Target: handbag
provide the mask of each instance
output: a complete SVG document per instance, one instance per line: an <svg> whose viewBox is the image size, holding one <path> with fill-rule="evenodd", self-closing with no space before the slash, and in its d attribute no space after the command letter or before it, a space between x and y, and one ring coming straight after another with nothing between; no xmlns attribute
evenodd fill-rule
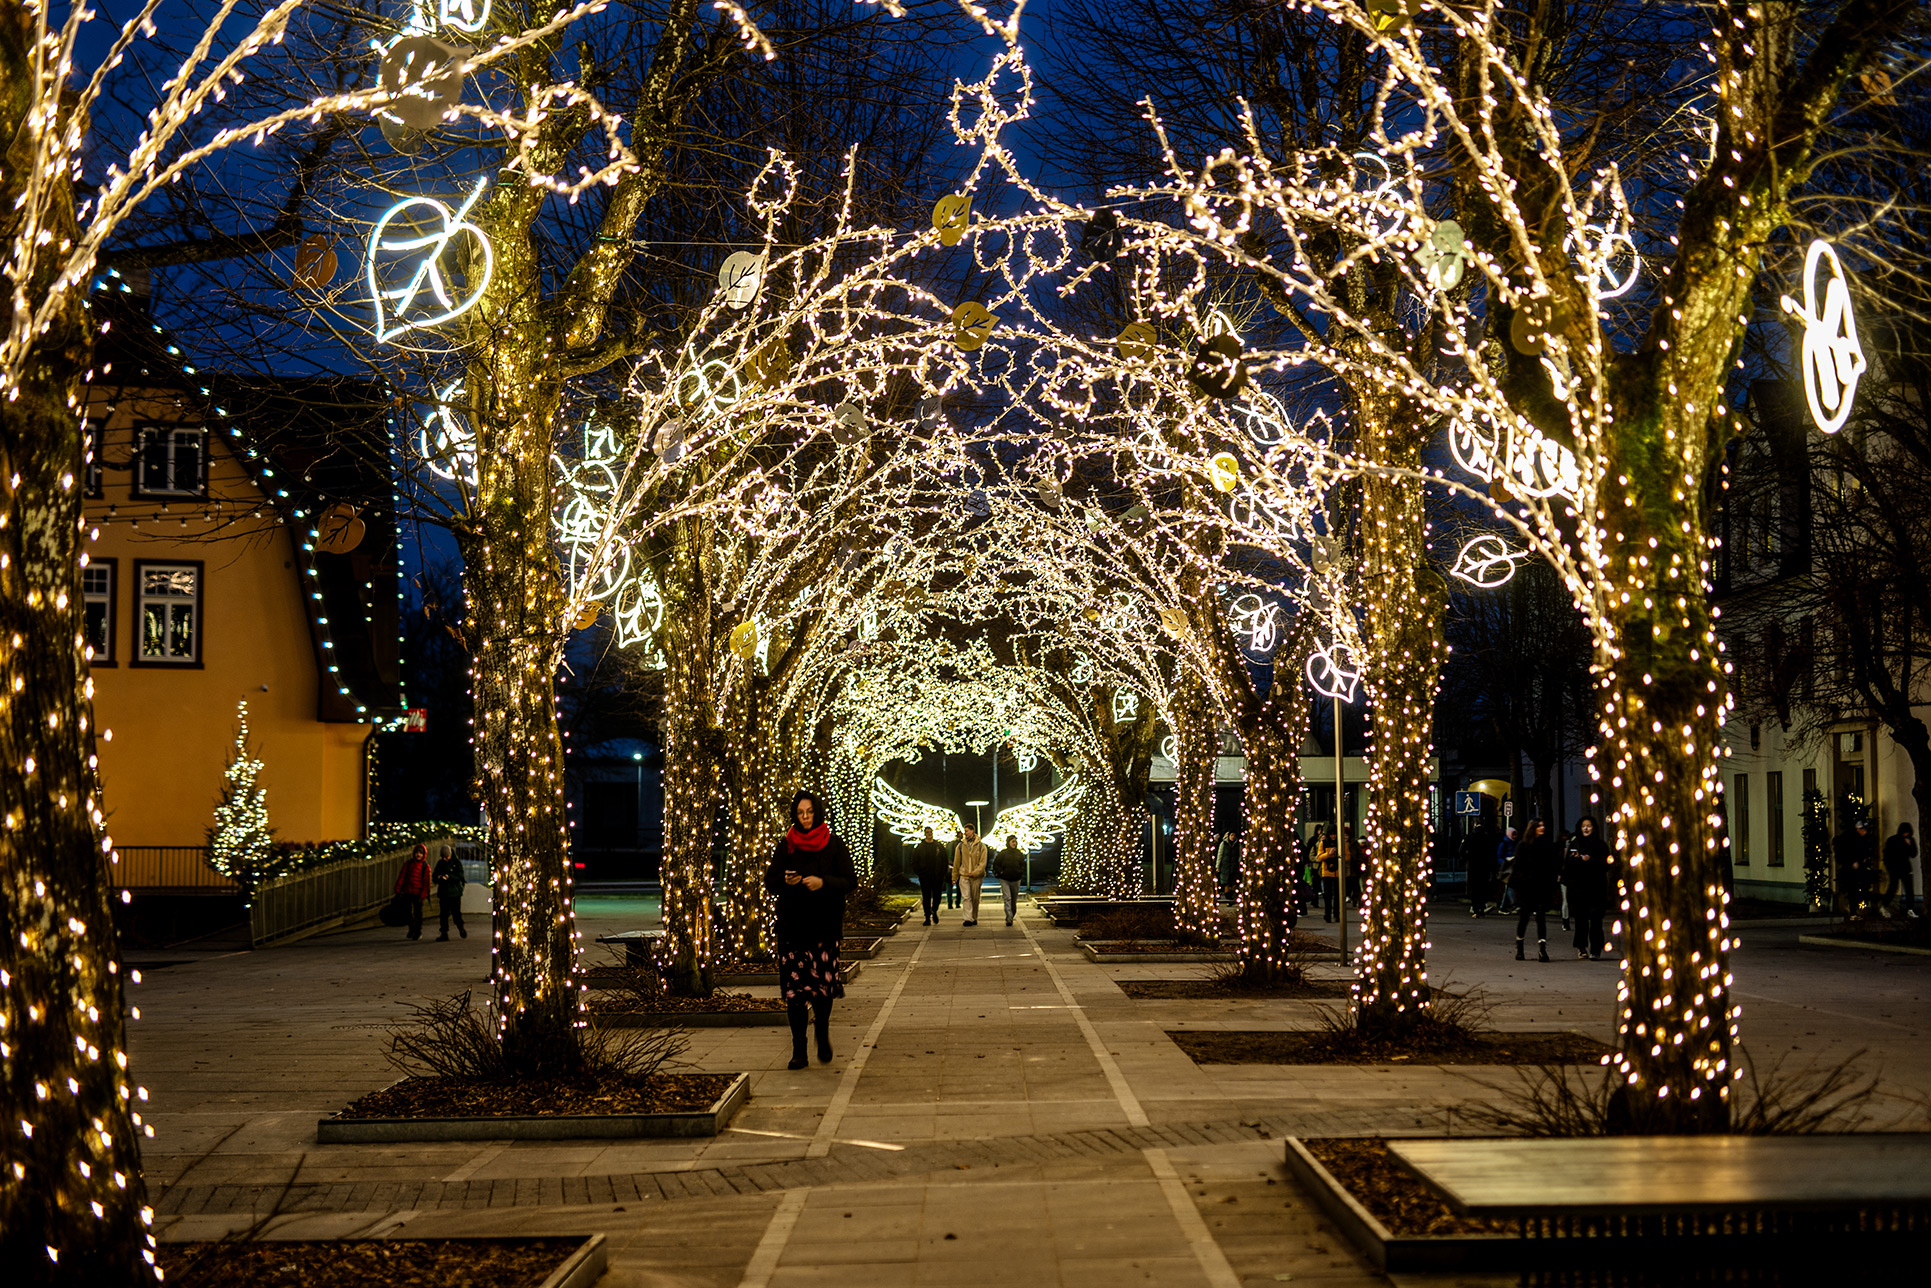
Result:
<svg viewBox="0 0 1931 1288"><path fill-rule="evenodd" d="M385 905L379 910L378 917L382 924L393 927L403 926L409 922L411 917L411 900L409 895L398 893Z"/></svg>

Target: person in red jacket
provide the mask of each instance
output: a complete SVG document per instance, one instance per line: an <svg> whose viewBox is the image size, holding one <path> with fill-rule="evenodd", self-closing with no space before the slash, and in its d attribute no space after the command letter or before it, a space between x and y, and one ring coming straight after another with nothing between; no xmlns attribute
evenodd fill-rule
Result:
<svg viewBox="0 0 1931 1288"><path fill-rule="evenodd" d="M421 936L425 901L430 889L431 875L427 860L427 845L419 843L404 864L396 880L394 892L408 899L409 916L407 940L419 940Z"/></svg>

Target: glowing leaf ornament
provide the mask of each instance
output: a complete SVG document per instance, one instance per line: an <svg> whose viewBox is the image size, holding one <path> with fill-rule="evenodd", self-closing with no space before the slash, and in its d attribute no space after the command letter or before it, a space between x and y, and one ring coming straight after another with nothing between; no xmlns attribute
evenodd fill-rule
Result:
<svg viewBox="0 0 1931 1288"><path fill-rule="evenodd" d="M1172 607L1164 607L1159 610L1159 618L1169 633L1177 637L1183 636L1186 632L1187 620L1185 613L1180 609Z"/></svg>
<svg viewBox="0 0 1931 1288"><path fill-rule="evenodd" d="M324 552L334 554L345 554L354 550L363 541L366 526L357 509L346 503L338 502L323 510L316 520L316 548Z"/></svg>
<svg viewBox="0 0 1931 1288"><path fill-rule="evenodd" d="M1157 347L1157 335L1152 326L1143 322L1132 322L1123 327L1115 341L1121 357L1129 361L1137 362L1147 360L1153 356Z"/></svg>
<svg viewBox="0 0 1931 1288"><path fill-rule="evenodd" d="M439 0L439 19L442 24L470 34L478 32L486 25L491 14L492 0L482 0L479 5L476 0Z"/></svg>
<svg viewBox="0 0 1931 1288"><path fill-rule="evenodd" d="M1479 588L1498 588L1511 580L1519 563L1530 557L1528 551L1512 551L1498 534L1488 533L1473 537L1463 546L1451 570L1452 575Z"/></svg>
<svg viewBox="0 0 1931 1288"><path fill-rule="evenodd" d="M319 234L313 234L304 240L297 249L294 262L293 277L298 284L312 290L322 290L332 282L339 267L338 257L326 238Z"/></svg>
<svg viewBox="0 0 1931 1288"><path fill-rule="evenodd" d="M1801 307L1787 294L1780 299L1784 310L1798 315L1804 326L1801 359L1806 396L1814 422L1826 434L1838 432L1848 419L1858 382L1868 366L1861 348L1844 270L1834 250L1822 239L1813 241L1808 248L1804 273L1804 300ZM1820 291L1819 270L1827 264L1830 275Z"/></svg>
<svg viewBox="0 0 1931 1288"><path fill-rule="evenodd" d="M1425 279L1437 290L1452 290L1463 277L1468 255L1464 232L1457 221L1446 220L1437 224L1417 251L1415 258L1422 267Z"/></svg>
<svg viewBox="0 0 1931 1288"><path fill-rule="evenodd" d="M1309 656L1306 666L1306 673L1310 684L1318 693L1345 702L1353 702L1360 681L1361 667L1354 659L1352 650L1345 643L1336 643L1328 648L1316 651Z"/></svg>
<svg viewBox="0 0 1931 1288"><path fill-rule="evenodd" d="M729 637L731 650L742 660L748 661L756 656L759 640L759 631L755 621L744 621L733 629Z"/></svg>
<svg viewBox="0 0 1931 1288"><path fill-rule="evenodd" d="M1593 267L1586 280L1593 296L1598 301L1620 297L1632 289L1640 275L1643 262L1632 238L1624 231L1585 225L1578 231L1589 236L1585 240L1588 256L1601 271L1599 276ZM1613 264L1625 252L1629 261L1627 272L1618 277ZM1569 244L1573 245L1577 238L1571 237Z"/></svg>
<svg viewBox="0 0 1931 1288"><path fill-rule="evenodd" d="M917 405L915 414L917 434L928 439L937 434L944 424L943 398L937 394L928 394L921 398Z"/></svg>
<svg viewBox="0 0 1931 1288"><path fill-rule="evenodd" d="M425 130L438 124L461 91L463 80L460 68L469 51L426 35L405 35L389 46L382 55L381 80L383 90L399 95L381 109L410 129Z"/></svg>
<svg viewBox="0 0 1931 1288"><path fill-rule="evenodd" d="M1082 252L1097 263L1113 260L1123 248L1124 236L1117 214L1111 210L1100 210L1087 222L1081 234L1080 245Z"/></svg>
<svg viewBox="0 0 1931 1288"><path fill-rule="evenodd" d="M1211 457L1207 464L1207 472L1210 483L1220 492L1231 493L1239 486L1241 476L1239 462L1230 452L1220 452Z"/></svg>
<svg viewBox="0 0 1931 1288"><path fill-rule="evenodd" d="M1419 9L1419 0L1365 0L1364 6L1377 31L1389 34L1398 34L1406 28Z"/></svg>
<svg viewBox="0 0 1931 1288"><path fill-rule="evenodd" d="M480 301L493 273L493 251L483 230L463 218L481 196L487 184L486 176L455 212L436 198L418 197L395 204L379 218L371 234L366 267L367 280L375 310L375 334L378 341L389 342L406 331L431 328L461 315ZM467 277L470 288L466 295L454 295L441 260L458 238L470 238L474 246ZM431 294L433 305L420 299L425 289ZM474 271L476 257L481 259L481 272ZM400 279L401 286L385 285Z"/></svg>
<svg viewBox="0 0 1931 1288"><path fill-rule="evenodd" d="M967 301L958 305L951 314L954 341L963 352L975 352L983 347L997 323L996 317L981 302Z"/></svg>
<svg viewBox="0 0 1931 1288"><path fill-rule="evenodd" d="M436 406L425 419L418 441L419 451L426 469L437 477L475 487L477 482L477 455L474 433L457 409L461 388L460 382L452 382L438 393Z"/></svg>
<svg viewBox="0 0 1931 1288"><path fill-rule="evenodd" d="M1196 389L1207 396L1224 399L1236 395L1246 386L1247 374L1241 342L1237 337L1224 333L1209 337L1200 344L1188 373L1188 379Z"/></svg>
<svg viewBox="0 0 1931 1288"><path fill-rule="evenodd" d="M742 310L753 304L761 285L763 262L761 256L748 251L739 251L726 258L719 269L718 278L728 306L735 310Z"/></svg>
<svg viewBox="0 0 1931 1288"><path fill-rule="evenodd" d="M838 404L833 413L834 428L833 435L835 441L848 446L863 441L867 431L867 419L863 409L854 403L847 401Z"/></svg>
<svg viewBox="0 0 1931 1288"><path fill-rule="evenodd" d="M953 194L940 198L935 204L931 218L932 227L938 231L940 244L947 247L956 246L963 237L970 223L971 198L967 195Z"/></svg>

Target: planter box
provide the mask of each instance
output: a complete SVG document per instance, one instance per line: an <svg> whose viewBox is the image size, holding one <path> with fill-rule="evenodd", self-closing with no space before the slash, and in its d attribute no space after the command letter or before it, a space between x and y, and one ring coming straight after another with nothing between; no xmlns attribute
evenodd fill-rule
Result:
<svg viewBox="0 0 1931 1288"><path fill-rule="evenodd" d="M570 1253L540 1284L538 1288L591 1288L608 1269L608 1253L606 1235L598 1233L590 1236ZM272 1234L263 1238L258 1246L293 1246L315 1244L335 1248L350 1240L276 1239ZM489 1237L463 1236L446 1241L471 1245L492 1242ZM446 1242L435 1238L404 1237L394 1242L418 1244ZM540 1236L505 1236L501 1242L523 1243ZM163 1237L164 1244L172 1241Z"/></svg>
<svg viewBox="0 0 1931 1288"><path fill-rule="evenodd" d="M1176 949L1164 951L1129 952L1117 951L1111 947L1123 941L1089 941L1079 945L1087 958L1095 963L1108 964L1128 964L1135 963L1158 964L1193 963L1209 964L1232 962L1238 959L1238 954L1230 949L1191 951Z"/></svg>
<svg viewBox="0 0 1931 1288"><path fill-rule="evenodd" d="M1897 954L1931 956L1931 948L1856 939L1826 935L1800 935L1797 942L1801 945L1854 949Z"/></svg>
<svg viewBox="0 0 1931 1288"><path fill-rule="evenodd" d="M883 936L853 935L846 937L840 948L840 958L856 961L872 960L882 948Z"/></svg>
<svg viewBox="0 0 1931 1288"><path fill-rule="evenodd" d="M718 1100L704 1110L673 1113L462 1118L320 1119L316 1135L319 1144L368 1144L441 1141L497 1140L550 1140L592 1138L670 1138L714 1136L722 1132L749 1096L749 1074L739 1073Z"/></svg>
<svg viewBox="0 0 1931 1288"><path fill-rule="evenodd" d="M599 1027L616 1029L666 1027L706 1028L757 1027L784 1026L788 1021L785 1009L766 1010L671 1012L614 1012L592 1013L591 1019Z"/></svg>
<svg viewBox="0 0 1931 1288"><path fill-rule="evenodd" d="M1289 1172L1306 1187L1324 1214L1356 1245L1376 1268L1385 1273L1478 1270L1506 1270L1527 1267L1561 1244L1546 1242L1525 1246L1524 1241L1511 1235L1396 1236L1354 1198L1296 1138L1286 1139L1285 1160Z"/></svg>

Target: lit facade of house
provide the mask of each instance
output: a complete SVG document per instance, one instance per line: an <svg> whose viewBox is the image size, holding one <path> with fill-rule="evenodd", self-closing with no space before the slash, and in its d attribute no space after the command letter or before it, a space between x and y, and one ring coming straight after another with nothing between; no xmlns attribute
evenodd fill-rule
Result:
<svg viewBox="0 0 1931 1288"><path fill-rule="evenodd" d="M97 358L87 409L91 456L86 475L87 558L82 585L108 828L129 867L138 867L144 849L203 845L244 700L277 839L296 843L361 838L367 823L367 749L375 720L395 714L401 704L397 561L385 410L368 385L339 381L247 383L195 373L143 313L117 314ZM127 885L151 884L131 869L120 876Z"/></svg>

